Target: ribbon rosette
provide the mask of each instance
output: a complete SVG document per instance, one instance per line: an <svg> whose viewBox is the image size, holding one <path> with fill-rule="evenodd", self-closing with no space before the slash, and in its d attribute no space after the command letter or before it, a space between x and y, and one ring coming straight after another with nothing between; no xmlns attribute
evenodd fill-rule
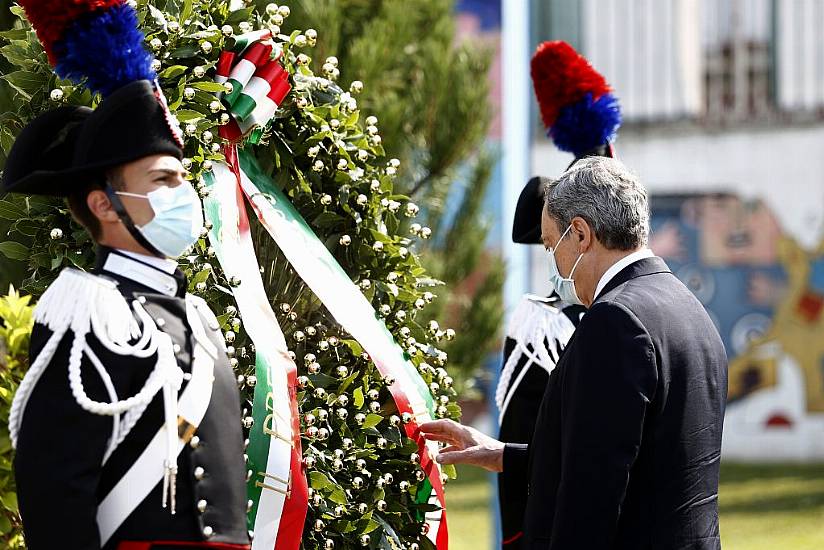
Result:
<svg viewBox="0 0 824 550"><path fill-rule="evenodd" d="M221 99L232 117L230 123L220 128L220 136L234 143L244 138L251 143L258 143L263 129L269 122L290 90L289 75L280 62L282 51L273 44L270 30L262 30L241 35L236 38L232 47L221 52L216 69L215 81L222 84L229 83L232 91L222 95Z"/></svg>

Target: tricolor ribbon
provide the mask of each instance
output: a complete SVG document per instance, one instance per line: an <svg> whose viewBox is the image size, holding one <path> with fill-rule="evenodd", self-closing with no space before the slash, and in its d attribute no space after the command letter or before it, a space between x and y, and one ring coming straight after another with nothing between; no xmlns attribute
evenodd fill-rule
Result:
<svg viewBox="0 0 824 550"><path fill-rule="evenodd" d="M212 171L204 175L210 194L203 200L206 217L211 224L209 240L227 277L237 277L241 282L233 291L245 328L255 348L255 385L252 414L254 421L250 433L248 450L248 467L253 472L248 481L248 493L253 505L249 512L249 528L254 534L252 550L298 550L308 507L308 488L301 461L301 444L296 395L297 367L289 355L285 338L269 302L261 277L250 233L249 222L236 171L222 163L216 163ZM228 148L227 161L235 165L234 148Z"/></svg>
<svg viewBox="0 0 824 550"><path fill-rule="evenodd" d="M289 74L280 63L282 52L272 44L270 31L258 31L237 37L232 47L221 52L216 69L215 81L223 84L227 83L231 85L231 92L221 95L221 99L232 117L230 123L220 128L220 136L231 142L237 142L245 139L251 143L257 143L264 127L268 124L291 89Z"/></svg>
<svg viewBox="0 0 824 550"><path fill-rule="evenodd" d="M341 326L353 336L369 355L382 376L390 377L393 381L389 388L399 412L409 420L404 425L405 434L417 443L421 466L428 479L418 491L418 501L437 505L437 511L426 513L427 537L441 550L446 550L448 542L445 508L445 500L440 468L433 458L437 455L437 444L425 441L420 432L419 424L435 418L435 404L427 385L362 293L283 193L260 168L249 152L238 152L235 174L244 193L260 221L295 270Z"/></svg>

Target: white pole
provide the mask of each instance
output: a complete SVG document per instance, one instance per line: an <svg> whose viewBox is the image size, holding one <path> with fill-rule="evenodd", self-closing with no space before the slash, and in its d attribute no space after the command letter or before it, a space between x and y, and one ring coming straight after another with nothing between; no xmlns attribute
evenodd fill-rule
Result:
<svg viewBox="0 0 824 550"><path fill-rule="evenodd" d="M528 246L512 243L511 230L518 196L529 176L530 143L529 136L530 123L529 119L530 83L529 65L530 57L529 36L529 3L522 0L503 0L502 30L503 90L502 106L503 124L503 176L501 202L502 206L501 243L506 272L504 287L504 305L507 318L528 289L529 271Z"/></svg>

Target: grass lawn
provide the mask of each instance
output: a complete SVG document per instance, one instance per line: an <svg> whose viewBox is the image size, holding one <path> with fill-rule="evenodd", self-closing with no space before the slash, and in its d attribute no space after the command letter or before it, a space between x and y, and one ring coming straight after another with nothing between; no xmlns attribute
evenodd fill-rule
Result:
<svg viewBox="0 0 824 550"><path fill-rule="evenodd" d="M725 550L824 550L824 464L812 465L759 465L723 464L722 469L720 500L722 545ZM490 509L492 487L486 474L477 469L465 467L459 469L459 479L450 483L447 488L447 504L451 550L487 550L496 546Z"/></svg>

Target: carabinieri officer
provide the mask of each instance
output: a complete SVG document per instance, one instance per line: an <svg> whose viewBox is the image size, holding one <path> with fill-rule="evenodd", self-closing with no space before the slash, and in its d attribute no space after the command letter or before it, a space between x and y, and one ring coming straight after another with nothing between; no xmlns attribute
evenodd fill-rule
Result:
<svg viewBox="0 0 824 550"><path fill-rule="evenodd" d="M31 342L31 367L16 395L10 417L11 435L17 449L15 465L19 504L29 550L162 550L176 548L248 549L246 475L239 394L217 320L203 300L186 293L187 282L174 261L197 240L204 222L198 195L184 176L180 136L161 95L150 80L137 80L108 95L95 110L65 106L39 116L22 131L10 153L0 189L5 192L66 197L72 214L100 247L94 273L65 268L39 301Z"/></svg>

